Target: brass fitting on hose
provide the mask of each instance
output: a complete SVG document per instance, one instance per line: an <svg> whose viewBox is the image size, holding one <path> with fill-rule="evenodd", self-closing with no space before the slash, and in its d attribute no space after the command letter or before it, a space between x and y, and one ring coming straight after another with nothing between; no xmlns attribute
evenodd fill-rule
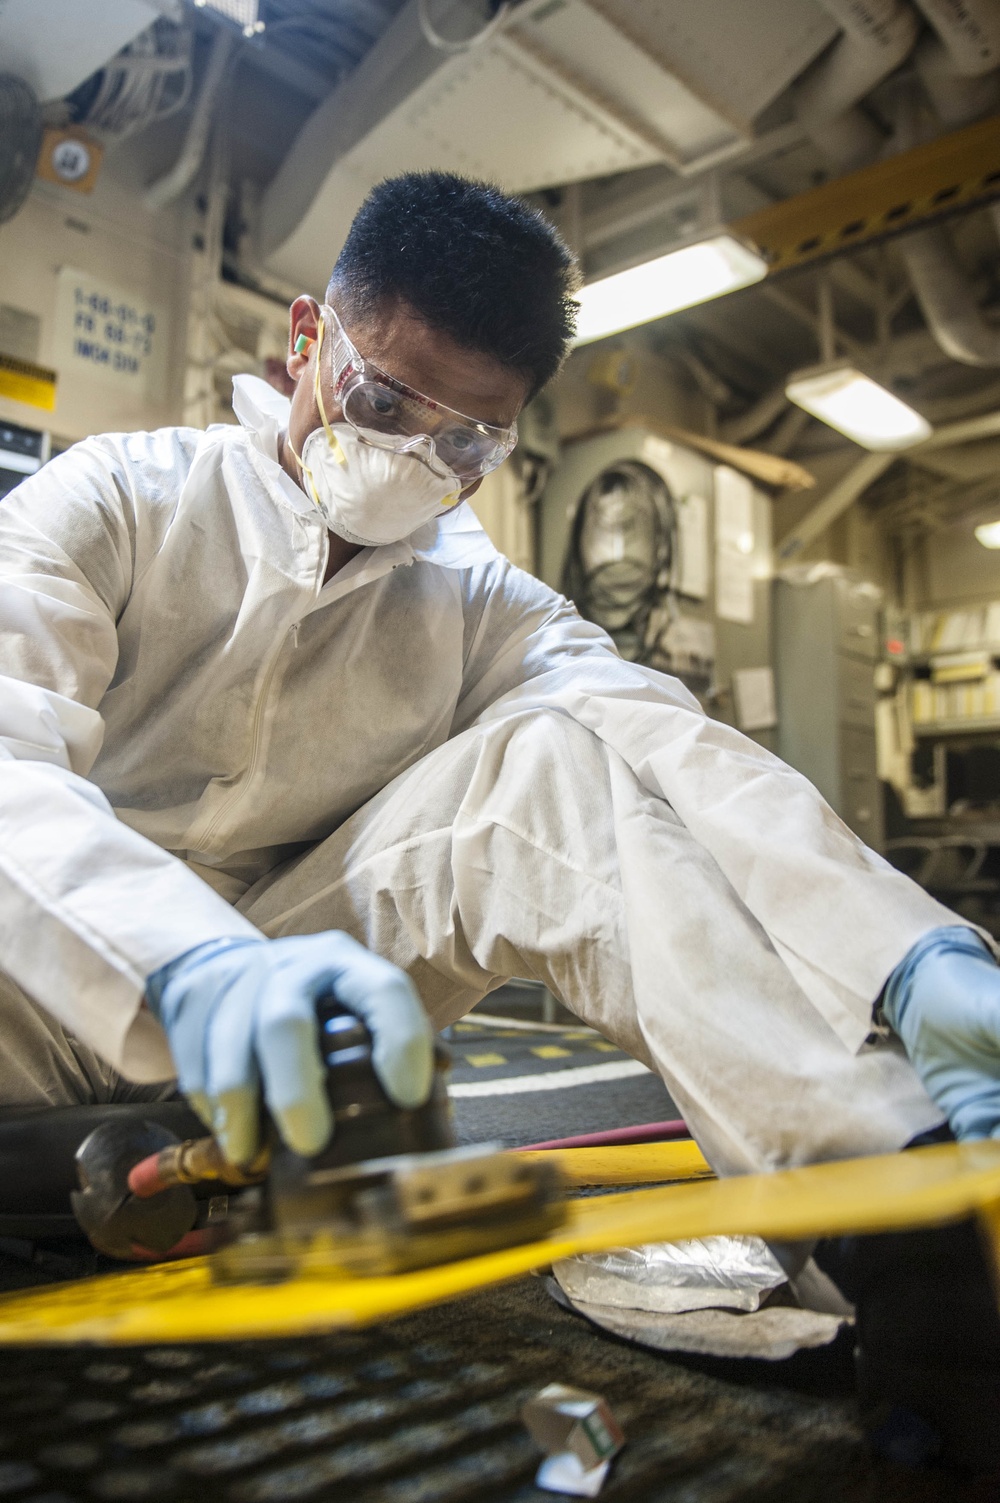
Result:
<svg viewBox="0 0 1000 1503"><path fill-rule="evenodd" d="M230 1187L242 1187L260 1183L266 1175L269 1157L268 1151L263 1149L249 1166L237 1166L226 1160L215 1138L210 1136L170 1145L136 1164L128 1175L128 1187L138 1199L147 1199L176 1185L193 1185L209 1181L218 1181Z"/></svg>

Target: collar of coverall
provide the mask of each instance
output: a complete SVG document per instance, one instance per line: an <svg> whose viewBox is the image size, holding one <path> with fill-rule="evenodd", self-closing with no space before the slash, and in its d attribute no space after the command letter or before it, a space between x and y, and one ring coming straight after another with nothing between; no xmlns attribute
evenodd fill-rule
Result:
<svg viewBox="0 0 1000 1503"><path fill-rule="evenodd" d="M362 552L380 554L390 549L407 554L400 562L419 561L433 563L452 568L462 568L491 561L498 555L468 503L461 503L440 517L426 524L402 543ZM278 463L278 441L289 420L291 402L262 379L251 375L238 375L233 378L233 409L243 429L250 437L256 448L275 469L274 479L286 496L292 488L297 499L300 493ZM302 494L302 511L312 514L313 509Z"/></svg>

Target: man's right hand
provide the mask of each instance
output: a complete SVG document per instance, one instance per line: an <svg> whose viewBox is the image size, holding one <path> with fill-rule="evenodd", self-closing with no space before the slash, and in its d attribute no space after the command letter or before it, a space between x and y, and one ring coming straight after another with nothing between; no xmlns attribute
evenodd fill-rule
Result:
<svg viewBox="0 0 1000 1503"><path fill-rule="evenodd" d="M326 1091L316 1012L317 999L329 993L364 1023L373 1039L372 1063L386 1093L398 1106L412 1108L428 1100L433 1078L433 1033L414 986L403 971L337 930L278 939L221 940L198 946L160 969L147 981L146 1002L165 1028L175 1061L180 1088L217 1138L229 1161L247 1165L258 1151L262 1097L288 1146L307 1157L318 1153L329 1140L333 1126Z"/></svg>

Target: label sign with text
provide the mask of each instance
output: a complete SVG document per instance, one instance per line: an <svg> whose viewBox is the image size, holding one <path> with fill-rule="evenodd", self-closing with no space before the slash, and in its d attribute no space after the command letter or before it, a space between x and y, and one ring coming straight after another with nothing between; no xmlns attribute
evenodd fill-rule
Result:
<svg viewBox="0 0 1000 1503"><path fill-rule="evenodd" d="M87 373L93 378L132 390L136 395L155 399L163 394L167 335L164 312L141 297L87 273L66 267L60 269L56 322L56 360L65 375Z"/></svg>

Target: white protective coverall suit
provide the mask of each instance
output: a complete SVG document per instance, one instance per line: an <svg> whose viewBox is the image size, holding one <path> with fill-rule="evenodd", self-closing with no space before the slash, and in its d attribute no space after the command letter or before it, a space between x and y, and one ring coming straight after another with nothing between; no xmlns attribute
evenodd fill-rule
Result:
<svg viewBox="0 0 1000 1503"><path fill-rule="evenodd" d="M559 596L500 557L465 505L401 543L363 551L324 585L328 536L317 509L279 466L276 447L289 405L261 381L239 377L234 405L243 426L93 437L57 458L0 503L0 948L1 1103L32 1105L124 1096L122 1079L157 1083L173 1073L166 1039L142 1002L145 977L167 961L214 936L344 929L409 970L439 1027L509 975L537 976L582 1017L658 1071L721 1173L894 1149L942 1119L896 1043L870 1039L872 1002L912 943L955 917L858 842L804 779L736 731L708 718L678 681L620 660L606 636Z"/></svg>

